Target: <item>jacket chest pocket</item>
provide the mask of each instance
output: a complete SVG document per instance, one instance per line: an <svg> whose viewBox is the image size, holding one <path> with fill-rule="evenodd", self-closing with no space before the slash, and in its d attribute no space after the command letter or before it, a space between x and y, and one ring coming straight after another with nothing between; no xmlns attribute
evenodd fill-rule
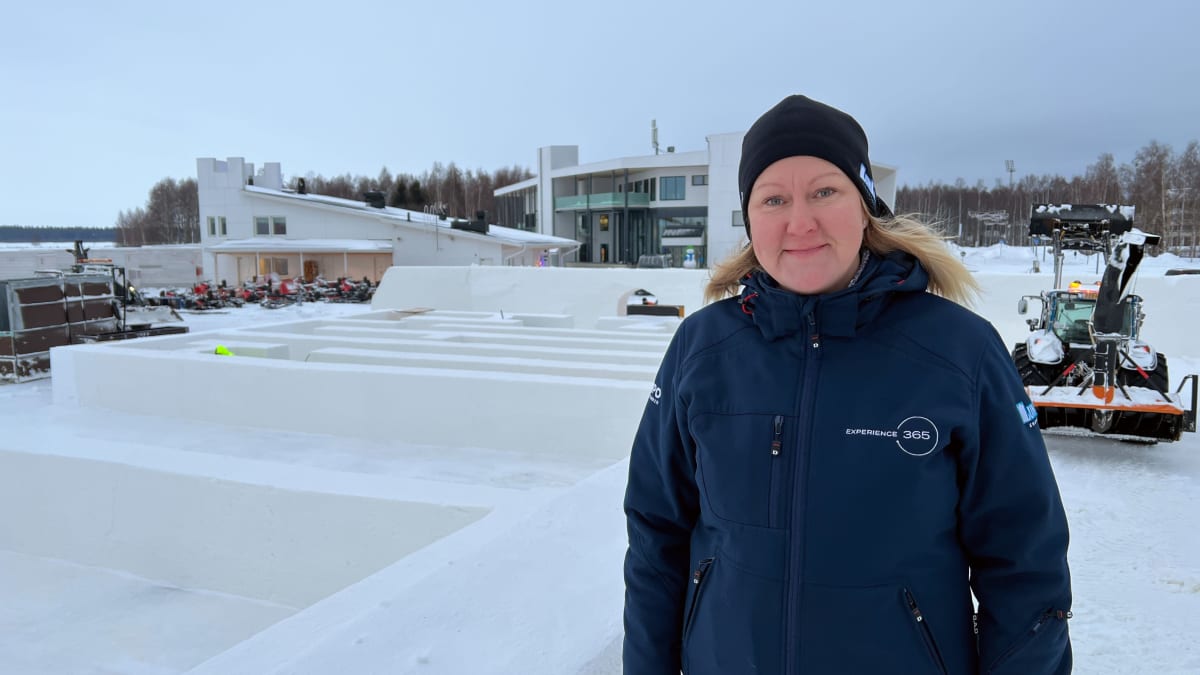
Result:
<svg viewBox="0 0 1200 675"><path fill-rule="evenodd" d="M701 414L692 420L692 433L696 443L699 481L706 504L712 514L721 519L753 526L778 528L786 526L787 505L791 497L792 469L794 464L796 421L791 415L756 414Z"/></svg>

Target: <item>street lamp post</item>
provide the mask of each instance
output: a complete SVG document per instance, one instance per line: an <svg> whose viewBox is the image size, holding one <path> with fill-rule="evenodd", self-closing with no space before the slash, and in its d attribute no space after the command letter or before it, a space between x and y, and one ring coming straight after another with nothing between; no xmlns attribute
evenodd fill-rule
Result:
<svg viewBox="0 0 1200 675"><path fill-rule="evenodd" d="M1009 184L1010 192L1010 212L1008 233L1012 238L1012 233L1016 208L1016 200L1013 191L1013 175L1015 171L1015 162L1011 158L1005 161L1005 166L1010 178Z"/></svg>

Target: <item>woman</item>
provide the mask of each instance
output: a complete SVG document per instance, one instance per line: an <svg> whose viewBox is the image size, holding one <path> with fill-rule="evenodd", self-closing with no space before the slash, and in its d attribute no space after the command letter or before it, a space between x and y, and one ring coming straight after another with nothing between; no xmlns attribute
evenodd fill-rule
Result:
<svg viewBox="0 0 1200 675"><path fill-rule="evenodd" d="M716 271L707 289L710 300L730 294L682 322L664 359L634 443L625 503L629 534L626 576L624 667L626 675L704 674L1068 673L1072 665L1067 625L1071 601L1064 511L1036 420L1005 346L989 323L960 306L978 290L974 280L936 234L915 220L893 216L874 191L864 131L850 115L802 96L789 97L763 115L745 135L738 179L751 245Z"/></svg>

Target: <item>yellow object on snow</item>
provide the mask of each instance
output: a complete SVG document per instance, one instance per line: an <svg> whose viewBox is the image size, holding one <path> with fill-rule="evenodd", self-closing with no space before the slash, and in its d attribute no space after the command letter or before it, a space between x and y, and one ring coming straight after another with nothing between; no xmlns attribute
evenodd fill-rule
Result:
<svg viewBox="0 0 1200 675"><path fill-rule="evenodd" d="M228 356L232 356L235 354L223 345L217 345L215 349L215 354L220 355Z"/></svg>

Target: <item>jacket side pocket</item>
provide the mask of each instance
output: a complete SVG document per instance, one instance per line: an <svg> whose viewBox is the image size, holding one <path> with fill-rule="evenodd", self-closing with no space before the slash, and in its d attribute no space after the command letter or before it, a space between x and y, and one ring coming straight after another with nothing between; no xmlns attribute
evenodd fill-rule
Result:
<svg viewBox="0 0 1200 675"><path fill-rule="evenodd" d="M691 593L691 602L684 623L682 639L685 646L690 635L692 626L704 588L704 580L715 559L711 557L700 560L697 567L692 576Z"/></svg>
<svg viewBox="0 0 1200 675"><path fill-rule="evenodd" d="M908 588L903 588L902 593L905 607L932 662L936 667L941 675L948 675L941 653L936 644L934 636L915 598Z"/></svg>

